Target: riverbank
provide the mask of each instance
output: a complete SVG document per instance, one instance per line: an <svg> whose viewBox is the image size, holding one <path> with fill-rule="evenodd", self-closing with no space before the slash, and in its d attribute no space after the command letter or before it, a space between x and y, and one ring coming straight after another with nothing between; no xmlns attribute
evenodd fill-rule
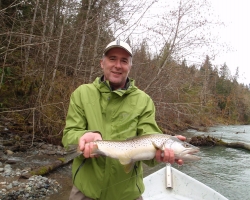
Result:
<svg viewBox="0 0 250 200"><path fill-rule="evenodd" d="M51 150L49 155L44 152L40 145L35 145L28 150L24 152L17 152L10 155L1 154L0 157L1 162L0 163L0 200L13 200L17 199L26 200L42 199L49 200L68 200L69 195L72 187L72 183L71 168L72 163L69 163L63 166L56 169L50 173L43 176L33 176L28 179L20 178L21 174L25 173L30 170L47 164L58 158L58 154L52 154ZM159 165L153 168L144 165L144 177L163 167L165 165ZM53 146L50 144L47 145L50 147L55 149L59 147ZM43 147L47 146L44 143Z"/></svg>
<svg viewBox="0 0 250 200"><path fill-rule="evenodd" d="M0 199L3 200L24 199L22 200L43 199L64 200L68 199L69 193L72 186L71 175L71 163L63 166L44 176L32 176L27 179L22 177L22 175L27 173L34 169L48 164L52 162L60 156L64 154L62 147L54 145L42 143L34 143L32 147L31 147L25 151L19 151L13 152L7 149L2 149L0 156Z"/></svg>

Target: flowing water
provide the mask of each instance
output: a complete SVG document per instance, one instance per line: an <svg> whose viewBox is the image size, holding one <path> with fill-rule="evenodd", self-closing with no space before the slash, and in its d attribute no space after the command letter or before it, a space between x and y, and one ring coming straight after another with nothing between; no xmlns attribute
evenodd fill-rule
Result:
<svg viewBox="0 0 250 200"><path fill-rule="evenodd" d="M180 167L174 166L179 170L202 182L222 194L230 200L246 200L250 199L250 152L245 150L221 147L202 147L199 155L203 158L196 162L190 164L186 163ZM250 125L246 126L219 126L210 128L208 132L199 132L192 130L188 130L180 134L190 137L197 135L210 135L228 142L243 142L250 143ZM72 186L70 171L70 165L61 168L49 176L56 179L63 186L61 191L59 193L55 194L48 198L50 200L67 200ZM165 166L164 164L152 168L144 167L144 175L145 176Z"/></svg>
<svg viewBox="0 0 250 200"><path fill-rule="evenodd" d="M246 150L229 148L223 147L203 147L199 154L202 158L201 160L195 163L184 165L178 169L187 174L209 186L225 196L226 197L231 200L246 200L250 199L250 152ZM182 134L188 137L191 137L195 135L208 135L220 138L224 141L229 142L241 142L250 143L250 125L241 126L219 126L210 128L208 132L200 132L192 130L188 130Z"/></svg>

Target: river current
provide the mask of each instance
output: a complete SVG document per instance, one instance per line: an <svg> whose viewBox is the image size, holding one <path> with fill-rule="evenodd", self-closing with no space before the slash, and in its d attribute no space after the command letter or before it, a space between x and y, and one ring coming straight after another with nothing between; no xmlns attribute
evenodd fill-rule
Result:
<svg viewBox="0 0 250 200"><path fill-rule="evenodd" d="M202 159L194 163L189 164L185 164L177 169L204 183L205 184L214 189L226 197L231 200L246 200L250 199L250 152L246 150L222 147L202 147L199 155ZM193 130L188 130L182 133L184 136L191 137L195 135L208 135L220 138L224 141L229 142L241 142L250 143L250 125L233 125L231 126L220 126L212 127L206 132L200 132Z"/></svg>

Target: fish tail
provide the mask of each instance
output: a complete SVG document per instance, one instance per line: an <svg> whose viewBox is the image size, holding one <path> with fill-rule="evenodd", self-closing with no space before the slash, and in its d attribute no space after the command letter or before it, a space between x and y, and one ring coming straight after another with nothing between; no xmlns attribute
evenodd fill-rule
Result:
<svg viewBox="0 0 250 200"><path fill-rule="evenodd" d="M78 144L76 151L78 153L82 153L82 150L81 152L80 148Z"/></svg>
<svg viewBox="0 0 250 200"><path fill-rule="evenodd" d="M68 145L65 149L67 154L76 153L74 152L79 152L80 150L79 151L79 146L76 144L72 144Z"/></svg>
<svg viewBox="0 0 250 200"><path fill-rule="evenodd" d="M95 142L93 145L93 148L91 154L91 155L95 156L93 155L98 155L101 154L97 152L99 152L98 146Z"/></svg>

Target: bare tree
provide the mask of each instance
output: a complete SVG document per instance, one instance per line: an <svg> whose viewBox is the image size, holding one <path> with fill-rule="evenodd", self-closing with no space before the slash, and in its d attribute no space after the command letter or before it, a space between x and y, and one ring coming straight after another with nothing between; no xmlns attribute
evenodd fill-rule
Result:
<svg viewBox="0 0 250 200"><path fill-rule="evenodd" d="M200 49L203 47L210 46L211 44L212 37L205 37L209 33L208 28L215 23L213 23L207 20L205 13L209 11L209 4L204 0L200 1L192 0L179 0L177 7L165 13L155 26L150 28L150 31L154 33L154 35L158 35L161 41L161 44L157 41L158 37L154 37L156 38L154 42L158 44L162 47L161 52L157 55L161 55L164 57L160 65L158 66L156 75L150 80L144 90L147 91L152 84L158 79L161 74L162 70L166 67L168 62L174 59L177 61L182 61L186 57L196 54L196 49ZM162 46L162 42L165 44Z"/></svg>
<svg viewBox="0 0 250 200"><path fill-rule="evenodd" d="M89 18L90 12L92 1L93 0L89 0L88 3L88 7L86 15L86 17L83 30L81 40L79 47L78 57L77 58L75 67L74 72L74 76L77 77L78 73L82 66L83 58L83 52L84 46L86 35L87 34L86 31L88 27Z"/></svg>
<svg viewBox="0 0 250 200"><path fill-rule="evenodd" d="M59 63L59 59L61 50L61 44L63 36L64 29L66 18L68 14L68 6L70 2L70 0L67 0L65 15L64 13L62 22L61 26L61 29L60 33L57 47L57 51L55 60L55 64L53 72L53 74L50 87L47 94L46 100L47 102L50 96L54 85L56 74L58 67Z"/></svg>
<svg viewBox="0 0 250 200"><path fill-rule="evenodd" d="M25 54L24 72L24 76L25 75L27 70L27 66L29 62L30 48L31 43L33 35L35 23L37 15L37 11L39 6L39 0L36 0L36 4L35 5L33 17L30 30L30 34L28 38L27 44L28 46L27 45L27 50Z"/></svg>

